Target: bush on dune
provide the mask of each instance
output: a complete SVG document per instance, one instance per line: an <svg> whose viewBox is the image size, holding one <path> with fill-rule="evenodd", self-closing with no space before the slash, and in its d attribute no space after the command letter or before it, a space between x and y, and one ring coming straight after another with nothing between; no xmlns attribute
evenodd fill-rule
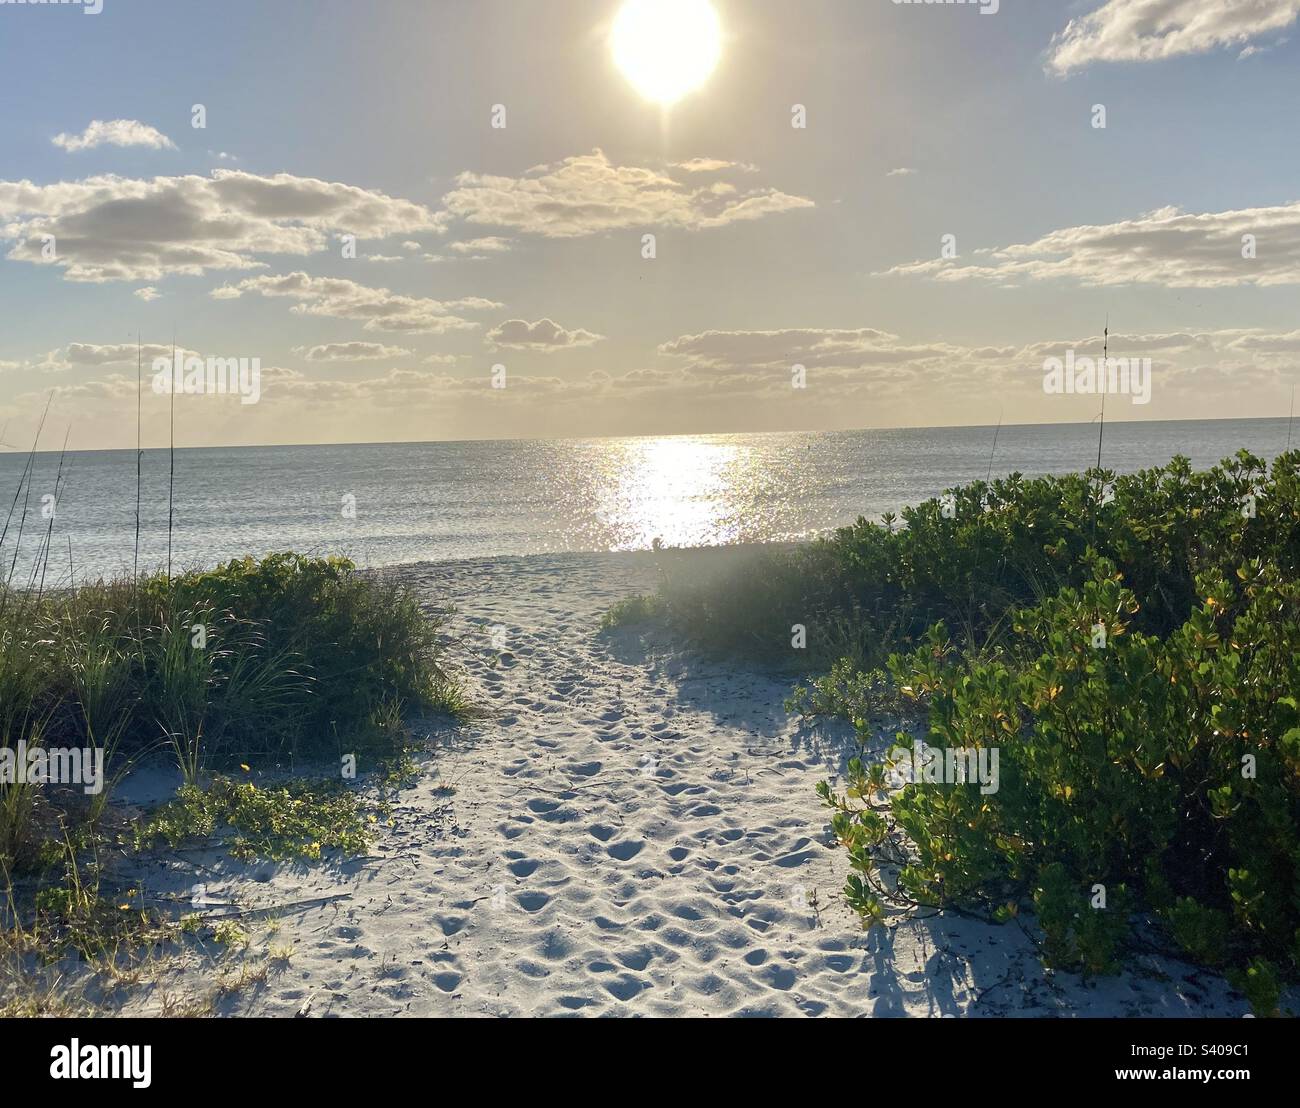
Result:
<svg viewBox="0 0 1300 1108"><path fill-rule="evenodd" d="M337 759L343 753L370 754L372 764L400 756L402 737L393 720L398 708L461 710L458 691L441 667L440 618L428 616L405 586L362 573L345 559L280 555L233 561L212 571L91 585L56 593L0 592L0 747L103 748L111 771L123 761L161 748L171 751L191 785L203 767L224 768L241 761L280 766L299 760ZM45 834L35 814L49 803L36 785L0 785L0 860L9 865L32 853L22 842Z"/></svg>
<svg viewBox="0 0 1300 1108"><path fill-rule="evenodd" d="M388 701L437 706L448 702L454 688L440 667L439 618L427 616L404 586L357 572L350 561L279 554L260 560L233 561L212 571L93 585L37 598L15 592L0 597L0 733L8 745L38 726L47 745L112 742L124 754L150 749L167 736L204 729L206 756L217 759L248 755L288 758L334 755L340 737L351 737Z"/></svg>
<svg viewBox="0 0 1300 1108"><path fill-rule="evenodd" d="M157 751L176 760L185 780L174 799L144 816L107 805L109 789L87 796L79 785L0 781L0 1015L101 1009L76 999L61 975L65 955L78 951L77 987L118 982L143 967L178 930L111 872L107 860L163 842L174 847L191 840L222 846L233 858L314 861L327 851L355 854L365 849L376 818L371 802L340 778L340 755L355 755L358 772L379 769L379 813L386 811L385 789L409 767L410 736L403 723L403 711L466 711L460 692L441 667L440 616L425 613L407 587L356 570L349 561L283 554L228 563L212 571L94 584L70 591L0 590L0 748L16 756L20 743L49 750L94 748L104 753L106 787L135 759ZM290 768L304 761L324 767L319 780L254 781L230 778L257 768ZM35 969L52 962L50 987L38 987Z"/></svg>
<svg viewBox="0 0 1300 1108"><path fill-rule="evenodd" d="M828 663L851 651L848 640L866 619L843 563L828 543L815 543L799 547L758 547L717 559L713 567L691 560L680 574L670 554L664 564L665 577L658 603L637 613L642 616L663 615L678 631L707 653L758 658L774 664L789 662L790 627L799 622L810 629L809 651Z"/></svg>
<svg viewBox="0 0 1300 1108"><path fill-rule="evenodd" d="M756 599L737 581L709 609L669 580L663 596L671 620L705 646L738 629L733 648L757 638L788 647L790 624L803 623L823 665L845 640L844 620L887 661L888 678L859 661L842 662L795 699L807 711L839 712L857 721L864 745L875 738L870 707L909 697L929 727L924 744L942 759L951 751L998 752L998 787L916 780L916 760L854 759L844 793L820 789L853 869L845 895L869 925L890 905L954 906L1004 920L1032 908L1049 963L1090 973L1114 970L1131 938L1130 920L1141 911L1189 958L1228 970L1258 1011L1275 1011L1281 986L1300 970L1300 454L1282 455L1271 467L1243 452L1206 472L1194 472L1186 459L1129 476L1098 473L977 483L904 512L904 529L862 521L803 551L767 563ZM772 597L782 598L778 612L762 610Z"/></svg>
<svg viewBox="0 0 1300 1108"><path fill-rule="evenodd" d="M790 626L797 621L808 625L808 654L829 667L852 632L877 653L914 644L937 620L962 633L968 646L993 640L1013 608L1038 602L1067 586L1080 587L1090 576L1088 550L1112 561L1143 605L1137 622L1145 629L1164 634L1183 621L1195 600L1197 574L1206 570L1230 573L1238 562L1267 554L1287 573L1300 573L1300 521L1286 509L1300 498L1300 451L1277 459L1270 481L1265 463L1243 451L1235 459L1199 473L1181 456L1166 466L1118 477L1106 471L1028 479L1020 475L962 487L876 523L865 519L801 548L755 551L742 567L724 566L719 574L674 577L669 566L662 597L668 616L684 634L709 651L788 656ZM1255 515L1243 526L1243 506L1252 494Z"/></svg>

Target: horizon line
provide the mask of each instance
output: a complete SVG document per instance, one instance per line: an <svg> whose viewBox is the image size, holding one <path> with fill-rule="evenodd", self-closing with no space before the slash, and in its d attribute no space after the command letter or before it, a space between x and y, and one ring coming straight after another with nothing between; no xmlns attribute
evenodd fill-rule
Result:
<svg viewBox="0 0 1300 1108"><path fill-rule="evenodd" d="M228 450L270 450L352 446L462 445L471 443L546 442L573 442L742 436L842 435L912 431L982 430L993 431L995 424L943 424L831 429L680 432L661 433L649 432L615 435L583 435L483 437L478 438L231 444L173 447L178 451ZM1288 416L1244 416L1113 420L1111 426L1175 423L1237 423L1273 421L1287 422ZM1087 421L1055 421L1032 423L1001 423L1001 430L1058 427L1091 427L1098 421L1096 417ZM0 452L0 457L64 453L62 448L11 447L9 453ZM136 447L66 449L66 454L115 453L132 453ZM142 448L141 453L170 450L169 445Z"/></svg>

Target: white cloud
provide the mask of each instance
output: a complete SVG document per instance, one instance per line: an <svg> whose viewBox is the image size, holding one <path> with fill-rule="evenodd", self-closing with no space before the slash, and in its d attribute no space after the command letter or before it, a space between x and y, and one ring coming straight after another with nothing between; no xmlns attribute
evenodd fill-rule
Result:
<svg viewBox="0 0 1300 1108"><path fill-rule="evenodd" d="M768 189L749 189L734 199L710 189L687 187L660 170L614 165L599 148L590 154L570 157L555 165L538 166L519 178L465 173L456 179L459 187L442 198L449 212L472 223L508 227L521 232L555 238L576 237L629 228L672 227L699 230L814 206L811 200Z"/></svg>
<svg viewBox="0 0 1300 1108"><path fill-rule="evenodd" d="M209 294L216 299L232 299L251 292L267 297L285 297L297 301L292 310L300 314L364 321L365 329L395 332L441 334L449 331L478 328L479 324L460 317L457 312L499 309L504 305L486 299L474 297L443 301L397 294L386 288L367 287L347 279L312 277L302 271L283 275L248 278L233 286L223 286Z"/></svg>
<svg viewBox="0 0 1300 1108"><path fill-rule="evenodd" d="M387 360L411 355L411 351L404 348L376 343L360 342L352 342L323 344L310 347L294 347L293 352L308 361L317 362Z"/></svg>
<svg viewBox="0 0 1300 1108"><path fill-rule="evenodd" d="M483 255L508 252L511 247L512 239L496 236L488 236L465 241L450 243L448 249L463 255Z"/></svg>
<svg viewBox="0 0 1300 1108"><path fill-rule="evenodd" d="M1092 13L1072 20L1052 40L1048 65L1052 71L1064 75L1098 61L1150 61L1201 53L1225 46L1240 46L1255 38L1280 31L1292 25L1300 14L1300 0L1110 0Z"/></svg>
<svg viewBox="0 0 1300 1108"><path fill-rule="evenodd" d="M147 303L160 298L162 294L153 286L147 286L134 290L133 295Z"/></svg>
<svg viewBox="0 0 1300 1108"><path fill-rule="evenodd" d="M169 138L153 127L135 120L118 119L110 121L93 120L80 135L60 133L51 140L53 144L69 152L74 152L109 145L120 147L145 147L155 149L176 149L175 145Z"/></svg>
<svg viewBox="0 0 1300 1108"><path fill-rule="evenodd" d="M681 365L683 388L704 381L739 394L760 392L789 401L793 366L806 366L808 391L825 401L893 404L914 419L918 395L933 409L948 408L948 421L961 422L970 418L963 405L986 404L990 396L1016 400L1037 417L1064 418L1065 404L1042 405L1044 360L1073 350L1079 355L1100 355L1102 335L1010 346L974 347L944 342L910 343L896 335L873 329L787 329L772 331L716 331L680 336L658 348ZM1218 396L1242 400L1244 390L1263 396L1281 389L1285 377L1300 378L1300 332L1231 329L1214 331L1138 334L1110 333L1111 355L1152 358L1154 389L1191 405ZM1094 398L1069 398L1076 412Z"/></svg>
<svg viewBox="0 0 1300 1108"><path fill-rule="evenodd" d="M25 367L39 372L64 372L72 369L103 368L121 366L136 367L138 357L147 369L154 358L172 356L172 347L168 344L146 343L137 348L136 343L121 343L103 344L74 342L49 351L38 359L25 363ZM184 357L198 354L197 351L178 346L175 351Z"/></svg>
<svg viewBox="0 0 1300 1108"><path fill-rule="evenodd" d="M1300 285L1300 204L1210 213L1189 213L1170 207L1110 225L1065 227L1031 242L977 253L972 261L921 261L892 268L888 274L919 274L947 281L982 279L1011 285L1023 280L1070 278L1086 285L1154 284L1171 288ZM1247 235L1254 236L1255 258L1244 257Z"/></svg>
<svg viewBox="0 0 1300 1108"><path fill-rule="evenodd" d="M898 167L887 172L886 176L891 177L909 176L914 175L918 172L916 169L907 167Z"/></svg>
<svg viewBox="0 0 1300 1108"><path fill-rule="evenodd" d="M10 259L62 266L67 279L76 281L157 280L169 274L199 275L210 269L248 269L262 267L257 255L306 255L328 249L333 234L350 233L367 240L415 230L440 230L447 218L418 204L345 184L283 174L261 176L237 170L217 169L208 177L194 175L138 180L109 175L42 186L28 181L0 181L0 237L16 242L7 255ZM46 235L54 237L58 255L52 263L41 255Z"/></svg>
<svg viewBox="0 0 1300 1108"><path fill-rule="evenodd" d="M714 173L729 169L737 169L744 172L757 172L757 167L747 163L738 163L726 160L703 157L698 157L675 163L672 167L688 173Z"/></svg>
<svg viewBox="0 0 1300 1108"><path fill-rule="evenodd" d="M944 343L908 344L895 334L871 328L845 329L792 328L766 331L712 331L681 336L658 347L661 354L679 359L694 373L718 376L751 375L782 381L787 389L793 366L804 365L808 370L831 369L838 371L872 369L891 375L901 366L933 367L970 358L970 351ZM1011 354L1010 348L987 348L984 356Z"/></svg>
<svg viewBox="0 0 1300 1108"><path fill-rule="evenodd" d="M604 337L582 329L568 330L548 318L533 322L516 319L507 321L492 329L485 337L490 347L500 349L531 350L545 352L594 345Z"/></svg>

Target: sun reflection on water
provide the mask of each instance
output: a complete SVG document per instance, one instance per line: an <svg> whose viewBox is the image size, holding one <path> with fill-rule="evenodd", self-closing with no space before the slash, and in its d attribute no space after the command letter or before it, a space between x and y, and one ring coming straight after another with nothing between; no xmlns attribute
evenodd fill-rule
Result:
<svg viewBox="0 0 1300 1108"><path fill-rule="evenodd" d="M607 529L606 540L609 550L647 549L658 543L664 546L712 545L740 541L743 492L754 476L750 451L738 444L711 438L674 437L653 439L621 440L611 443L601 462L602 473L596 483L595 517Z"/></svg>

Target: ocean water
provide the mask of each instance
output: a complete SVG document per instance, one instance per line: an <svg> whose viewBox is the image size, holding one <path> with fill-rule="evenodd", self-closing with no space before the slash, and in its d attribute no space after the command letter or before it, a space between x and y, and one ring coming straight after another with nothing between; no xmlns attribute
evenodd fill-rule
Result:
<svg viewBox="0 0 1300 1108"><path fill-rule="evenodd" d="M989 472L993 427L535 441L418 443L177 450L172 564L185 569L280 550L347 554L366 566L564 551L612 551L650 548L793 540L918 502ZM50 534L47 584L79 580L131 571L136 515L135 451L70 452ZM1289 420L1114 423L1106 427L1104 465L1124 473L1186 455L1198 466L1210 465L1244 447L1268 459L1286 449ZM1002 427L992 458L993 475L1058 473L1086 468L1096 461L1097 427L1082 424ZM52 523L42 516L42 497L54 493L58 454L38 457L17 563L13 563L21 500L0 553L0 571L26 585L34 552ZM169 454L151 449L142 458L141 565L150 569L166 565ZM0 452L0 527L14 497L26 455Z"/></svg>

